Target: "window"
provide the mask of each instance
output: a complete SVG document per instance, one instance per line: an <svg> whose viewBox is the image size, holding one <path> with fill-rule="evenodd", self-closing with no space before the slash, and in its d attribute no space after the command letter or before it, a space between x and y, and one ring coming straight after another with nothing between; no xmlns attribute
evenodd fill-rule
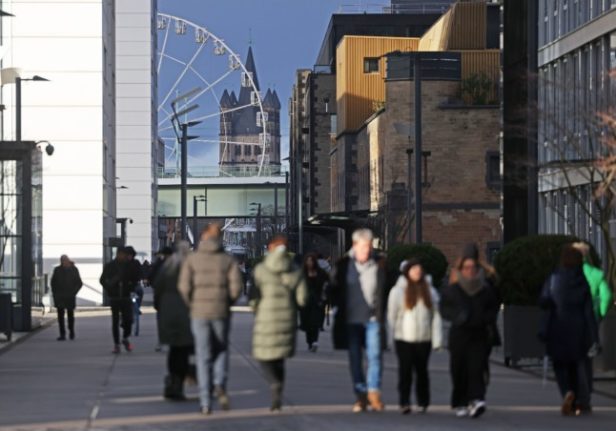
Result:
<svg viewBox="0 0 616 431"><path fill-rule="evenodd" d="M251 156L252 154L252 146L245 146L245 155L247 156Z"/></svg>
<svg viewBox="0 0 616 431"><path fill-rule="evenodd" d="M378 58L365 58L364 61L364 73L378 73L379 71L379 63L380 59Z"/></svg>
<svg viewBox="0 0 616 431"><path fill-rule="evenodd" d="M241 156L242 154L242 149L241 145L234 145L235 149L235 155L237 156Z"/></svg>
<svg viewBox="0 0 616 431"><path fill-rule="evenodd" d="M251 83L253 78L253 73L251 72L242 72L241 77L241 86L244 87L251 87Z"/></svg>
<svg viewBox="0 0 616 431"><path fill-rule="evenodd" d="M261 146L255 146L254 149L254 155L258 156L262 154Z"/></svg>
<svg viewBox="0 0 616 431"><path fill-rule="evenodd" d="M500 189L502 181L501 178L501 166L500 153L495 151L489 151L486 155L486 182L487 186L491 189Z"/></svg>

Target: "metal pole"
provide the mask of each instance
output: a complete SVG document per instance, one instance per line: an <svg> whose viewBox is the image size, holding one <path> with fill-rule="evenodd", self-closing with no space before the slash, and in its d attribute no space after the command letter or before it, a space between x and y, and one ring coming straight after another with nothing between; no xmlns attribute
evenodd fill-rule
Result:
<svg viewBox="0 0 616 431"><path fill-rule="evenodd" d="M181 127L182 134L181 139L181 239L186 239L187 219L187 163L188 159L187 154L187 140L188 124L182 124Z"/></svg>
<svg viewBox="0 0 616 431"><path fill-rule="evenodd" d="M409 135L409 148L406 150L408 167L407 168L407 207L408 227L407 231L408 239L408 244L412 243L412 216L413 212L412 201L412 159L413 149L410 148L411 140Z"/></svg>
<svg viewBox="0 0 616 431"><path fill-rule="evenodd" d="M422 101L421 92L421 56L418 52L415 56L414 76L415 84L415 166L415 222L416 234L415 239L417 244L422 244L422 156L422 112L421 105Z"/></svg>
<svg viewBox="0 0 616 431"><path fill-rule="evenodd" d="M274 185L274 214L273 221L274 229L274 233L277 233L278 229L278 186L276 182Z"/></svg>
<svg viewBox="0 0 616 431"><path fill-rule="evenodd" d="M121 237L123 246L126 246L127 233L126 228L127 219L125 218L120 221L121 227Z"/></svg>
<svg viewBox="0 0 616 431"><path fill-rule="evenodd" d="M16 104L15 108L16 130L15 129L16 142L20 144L22 136L21 124L22 108L21 93L21 89L22 79L18 76L15 81L16 89Z"/></svg>
<svg viewBox="0 0 616 431"><path fill-rule="evenodd" d="M261 257L262 255L262 241L261 210L261 205L259 202L258 206L257 217L257 238L258 256Z"/></svg>
<svg viewBox="0 0 616 431"><path fill-rule="evenodd" d="M198 244L197 231L197 197L193 195L193 244L196 248L197 242Z"/></svg>
<svg viewBox="0 0 616 431"><path fill-rule="evenodd" d="M298 215L298 253L301 257L303 254L303 197L302 174L302 167L303 159L301 151L299 150L296 164L297 164L297 191L298 209L297 207Z"/></svg>
<svg viewBox="0 0 616 431"><path fill-rule="evenodd" d="M289 171L285 172L285 229L288 233L289 223L289 198L290 200L289 193Z"/></svg>

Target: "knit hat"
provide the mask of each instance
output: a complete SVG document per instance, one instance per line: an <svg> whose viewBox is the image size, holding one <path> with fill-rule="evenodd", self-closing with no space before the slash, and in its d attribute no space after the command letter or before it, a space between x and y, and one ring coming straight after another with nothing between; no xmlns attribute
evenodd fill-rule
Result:
<svg viewBox="0 0 616 431"><path fill-rule="evenodd" d="M402 274L406 274L412 267L417 265L421 265L421 261L417 258L413 257L402 262L401 266L400 267L400 271Z"/></svg>

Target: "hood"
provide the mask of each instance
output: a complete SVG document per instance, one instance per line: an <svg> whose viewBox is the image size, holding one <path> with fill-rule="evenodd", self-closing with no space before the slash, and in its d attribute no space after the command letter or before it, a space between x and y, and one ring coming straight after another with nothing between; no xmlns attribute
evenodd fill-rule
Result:
<svg viewBox="0 0 616 431"><path fill-rule="evenodd" d="M201 252L212 253L218 252L222 250L222 243L220 240L214 239L208 239L206 240L202 240L199 244L199 248L197 249Z"/></svg>
<svg viewBox="0 0 616 431"><path fill-rule="evenodd" d="M263 262L264 266L269 270L275 273L280 273L287 272L291 269L293 265L293 261L290 255L284 250L275 250L266 256Z"/></svg>

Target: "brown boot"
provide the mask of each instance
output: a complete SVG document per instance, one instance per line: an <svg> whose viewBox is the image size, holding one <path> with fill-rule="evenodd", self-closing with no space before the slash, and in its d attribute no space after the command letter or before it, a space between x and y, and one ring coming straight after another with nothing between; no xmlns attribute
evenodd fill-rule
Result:
<svg viewBox="0 0 616 431"><path fill-rule="evenodd" d="M385 407L381 399L381 395L379 391L369 391L367 397L369 403L372 409L379 412L384 410L386 408Z"/></svg>
<svg viewBox="0 0 616 431"><path fill-rule="evenodd" d="M367 409L368 401L367 397L365 393L363 393L357 395L357 400L355 404L353 406L353 413L361 413L366 411Z"/></svg>

